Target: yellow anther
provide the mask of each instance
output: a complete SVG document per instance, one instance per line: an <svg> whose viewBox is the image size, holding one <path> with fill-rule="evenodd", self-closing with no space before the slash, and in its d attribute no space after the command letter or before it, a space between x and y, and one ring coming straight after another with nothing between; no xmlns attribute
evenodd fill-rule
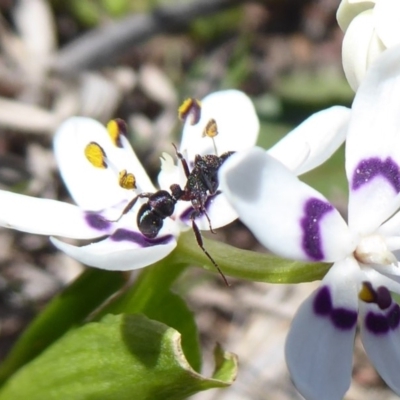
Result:
<svg viewBox="0 0 400 400"><path fill-rule="evenodd" d="M369 282L363 282L362 285L362 287L358 295L359 299L367 303L371 303L376 301L376 294L372 286Z"/></svg>
<svg viewBox="0 0 400 400"><path fill-rule="evenodd" d="M136 189L136 180L135 176L131 173L128 173L127 170L121 170L119 174L119 184L122 188L130 190L131 189Z"/></svg>
<svg viewBox="0 0 400 400"><path fill-rule="evenodd" d="M213 138L218 135L218 130L216 122L214 119L210 119L206 125L204 130L203 133L203 137L206 136Z"/></svg>
<svg viewBox="0 0 400 400"><path fill-rule="evenodd" d="M85 148L84 152L87 159L94 167L99 168L107 168L106 157L106 155L103 149L95 142L90 142Z"/></svg>
<svg viewBox="0 0 400 400"><path fill-rule="evenodd" d="M185 121L186 121L186 119L190 117L191 119L189 124L194 125L198 123L200 119L201 115L201 102L198 100L194 98L189 98L185 100L184 101L178 109L178 116L180 120Z"/></svg>
<svg viewBox="0 0 400 400"><path fill-rule="evenodd" d="M127 131L127 127L125 122L121 119L113 119L115 120L110 120L107 125L107 130L110 137L114 145L118 147L122 148L121 135L126 135Z"/></svg>

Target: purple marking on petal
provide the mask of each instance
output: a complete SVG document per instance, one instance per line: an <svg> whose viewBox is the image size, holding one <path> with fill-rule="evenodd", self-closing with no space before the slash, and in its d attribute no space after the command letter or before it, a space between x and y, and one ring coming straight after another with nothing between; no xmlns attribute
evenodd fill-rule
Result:
<svg viewBox="0 0 400 400"><path fill-rule="evenodd" d="M125 229L117 229L110 237L110 239L117 242L124 241L129 241L135 243L144 248L157 245L161 245L168 244L173 239L173 235L168 235L160 237L154 239L150 239L138 232L132 231Z"/></svg>
<svg viewBox="0 0 400 400"><path fill-rule="evenodd" d="M315 296L313 307L314 305L314 312L319 315L328 315L331 313L332 309L332 303L330 291L328 287L327 286L323 286L318 290L318 294Z"/></svg>
<svg viewBox="0 0 400 400"><path fill-rule="evenodd" d="M398 304L397 303L393 305L387 316L390 329L394 330L395 329L399 326L400 322L400 308Z"/></svg>
<svg viewBox="0 0 400 400"><path fill-rule="evenodd" d="M91 213L87 212L85 216L86 221L90 227L91 227L100 231L104 231L109 229L111 227L112 223L104 218L101 214L95 213Z"/></svg>
<svg viewBox="0 0 400 400"><path fill-rule="evenodd" d="M373 157L368 159L362 160L357 166L353 174L352 183L352 189L356 190L369 182L378 176L384 177L390 184L396 192L396 193L400 193L400 170L398 164L389 157L383 161L377 157Z"/></svg>
<svg viewBox="0 0 400 400"><path fill-rule="evenodd" d="M352 329L355 325L357 321L357 313L355 310L351 310L340 307L341 308L334 308L332 304L332 300L330 290L328 286L324 286L319 289L317 294L314 300L313 306L315 314L322 317L330 317L331 321L335 327L344 330Z"/></svg>
<svg viewBox="0 0 400 400"><path fill-rule="evenodd" d="M180 217L179 217L182 222L187 223L190 221L190 218L194 210L195 209L191 206L189 206L186 210L181 213ZM208 197L205 203L205 208L207 212L208 212L211 205L215 197L222 193L221 191L217 191L215 194Z"/></svg>
<svg viewBox="0 0 400 400"><path fill-rule="evenodd" d="M381 314L376 314L372 312L368 312L365 318L365 325L368 330L372 333L377 334L383 334L388 332L389 328L388 321L385 315Z"/></svg>
<svg viewBox="0 0 400 400"><path fill-rule="evenodd" d="M302 245L304 251L308 257L315 261L321 261L324 257L322 247L320 229L319 225L324 215L334 209L331 204L315 198L311 198L305 203L304 210L305 215L300 221L303 232Z"/></svg>
<svg viewBox="0 0 400 400"><path fill-rule="evenodd" d="M336 327L344 330L351 329L354 327L357 321L357 312L353 310L349 310L344 308L335 308L337 309L333 309L331 315L331 319L333 323Z"/></svg>
<svg viewBox="0 0 400 400"><path fill-rule="evenodd" d="M371 311L366 314L365 321L365 325L368 330L372 333L377 335L381 334L385 334L389 332L389 330L394 330L399 327L400 323L400 306L395 302L386 314L382 313L375 313Z"/></svg>

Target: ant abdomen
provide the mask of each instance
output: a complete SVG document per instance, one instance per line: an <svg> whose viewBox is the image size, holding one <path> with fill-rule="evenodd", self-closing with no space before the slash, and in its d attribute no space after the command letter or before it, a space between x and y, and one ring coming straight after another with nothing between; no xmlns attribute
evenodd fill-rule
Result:
<svg viewBox="0 0 400 400"><path fill-rule="evenodd" d="M140 231L143 235L150 239L152 239L156 237L161 229L163 225L163 220L151 207L147 202L141 206L137 215L137 224Z"/></svg>
<svg viewBox="0 0 400 400"><path fill-rule="evenodd" d="M141 233L148 238L152 239L157 236L163 225L164 219L172 215L174 211L176 200L166 191L160 190L147 197L148 201L141 206L137 215L137 224Z"/></svg>

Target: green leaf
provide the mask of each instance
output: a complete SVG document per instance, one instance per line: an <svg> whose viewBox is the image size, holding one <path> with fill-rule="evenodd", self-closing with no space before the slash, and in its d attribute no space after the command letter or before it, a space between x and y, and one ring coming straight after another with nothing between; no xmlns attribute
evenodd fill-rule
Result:
<svg viewBox="0 0 400 400"><path fill-rule="evenodd" d="M320 263L303 262L284 259L271 254L260 253L241 249L220 242L209 240L204 237L204 246L219 265L224 274L235 277L255 281L275 283L294 283L307 282L320 279L324 276L332 264ZM206 269L216 272L215 268L207 257L199 247L194 237L193 232L189 231L180 235L177 247L170 256L171 264L188 263L202 266Z"/></svg>
<svg viewBox="0 0 400 400"><path fill-rule="evenodd" d="M100 322L93 322L70 332L49 348L40 356L22 369L13 377L0 393L0 400L58 400L63 399L86 400L130 400L134 399L147 400L176 400L183 399L199 391L209 389L229 386L235 378L237 369L236 357L229 354L218 352L218 364L213 378L207 378L196 373L189 365L184 357L180 344L180 336L178 332L158 322L150 320L141 315L127 315L113 316L109 315Z"/></svg>
<svg viewBox="0 0 400 400"><path fill-rule="evenodd" d="M123 285L125 281L121 273L94 269L87 269L68 287L51 301L48 305L29 326L19 339L6 359L2 364L0 368L0 382L2 383L19 368L39 354L74 325L80 323L103 302Z"/></svg>
<svg viewBox="0 0 400 400"><path fill-rule="evenodd" d="M177 330L182 335L182 347L186 358L194 370L199 371L201 367L201 352L197 328L193 314L188 308L183 299L169 290L175 280L186 267L183 265L172 265L167 258L154 265L143 269L135 283L119 296L108 304L95 318L98 319L107 314L130 314L141 313L152 319L159 321Z"/></svg>

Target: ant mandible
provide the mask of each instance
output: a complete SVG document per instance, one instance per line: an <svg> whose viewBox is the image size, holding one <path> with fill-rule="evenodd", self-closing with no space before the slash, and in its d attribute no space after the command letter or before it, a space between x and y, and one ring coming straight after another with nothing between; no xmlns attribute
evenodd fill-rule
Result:
<svg viewBox="0 0 400 400"><path fill-rule="evenodd" d="M194 167L190 172L187 162L173 143L178 158L182 165L187 180L183 190L177 183L170 186L171 193L164 190L160 190L154 193L141 193L134 198L125 206L119 219L133 208L139 198L147 198L147 202L142 205L137 214L137 224L140 231L143 235L150 239L155 238L161 229L165 218L172 216L175 206L178 201L190 201L193 209L190 215L191 225L196 238L197 243L204 253L209 259L221 275L226 285L230 285L216 262L204 247L202 236L195 220L201 215L205 215L208 221L211 232L214 232L206 208L206 203L210 196L215 196L218 192L218 171L227 158L231 156L234 152L228 152L224 153L220 156L215 155L195 156Z"/></svg>

